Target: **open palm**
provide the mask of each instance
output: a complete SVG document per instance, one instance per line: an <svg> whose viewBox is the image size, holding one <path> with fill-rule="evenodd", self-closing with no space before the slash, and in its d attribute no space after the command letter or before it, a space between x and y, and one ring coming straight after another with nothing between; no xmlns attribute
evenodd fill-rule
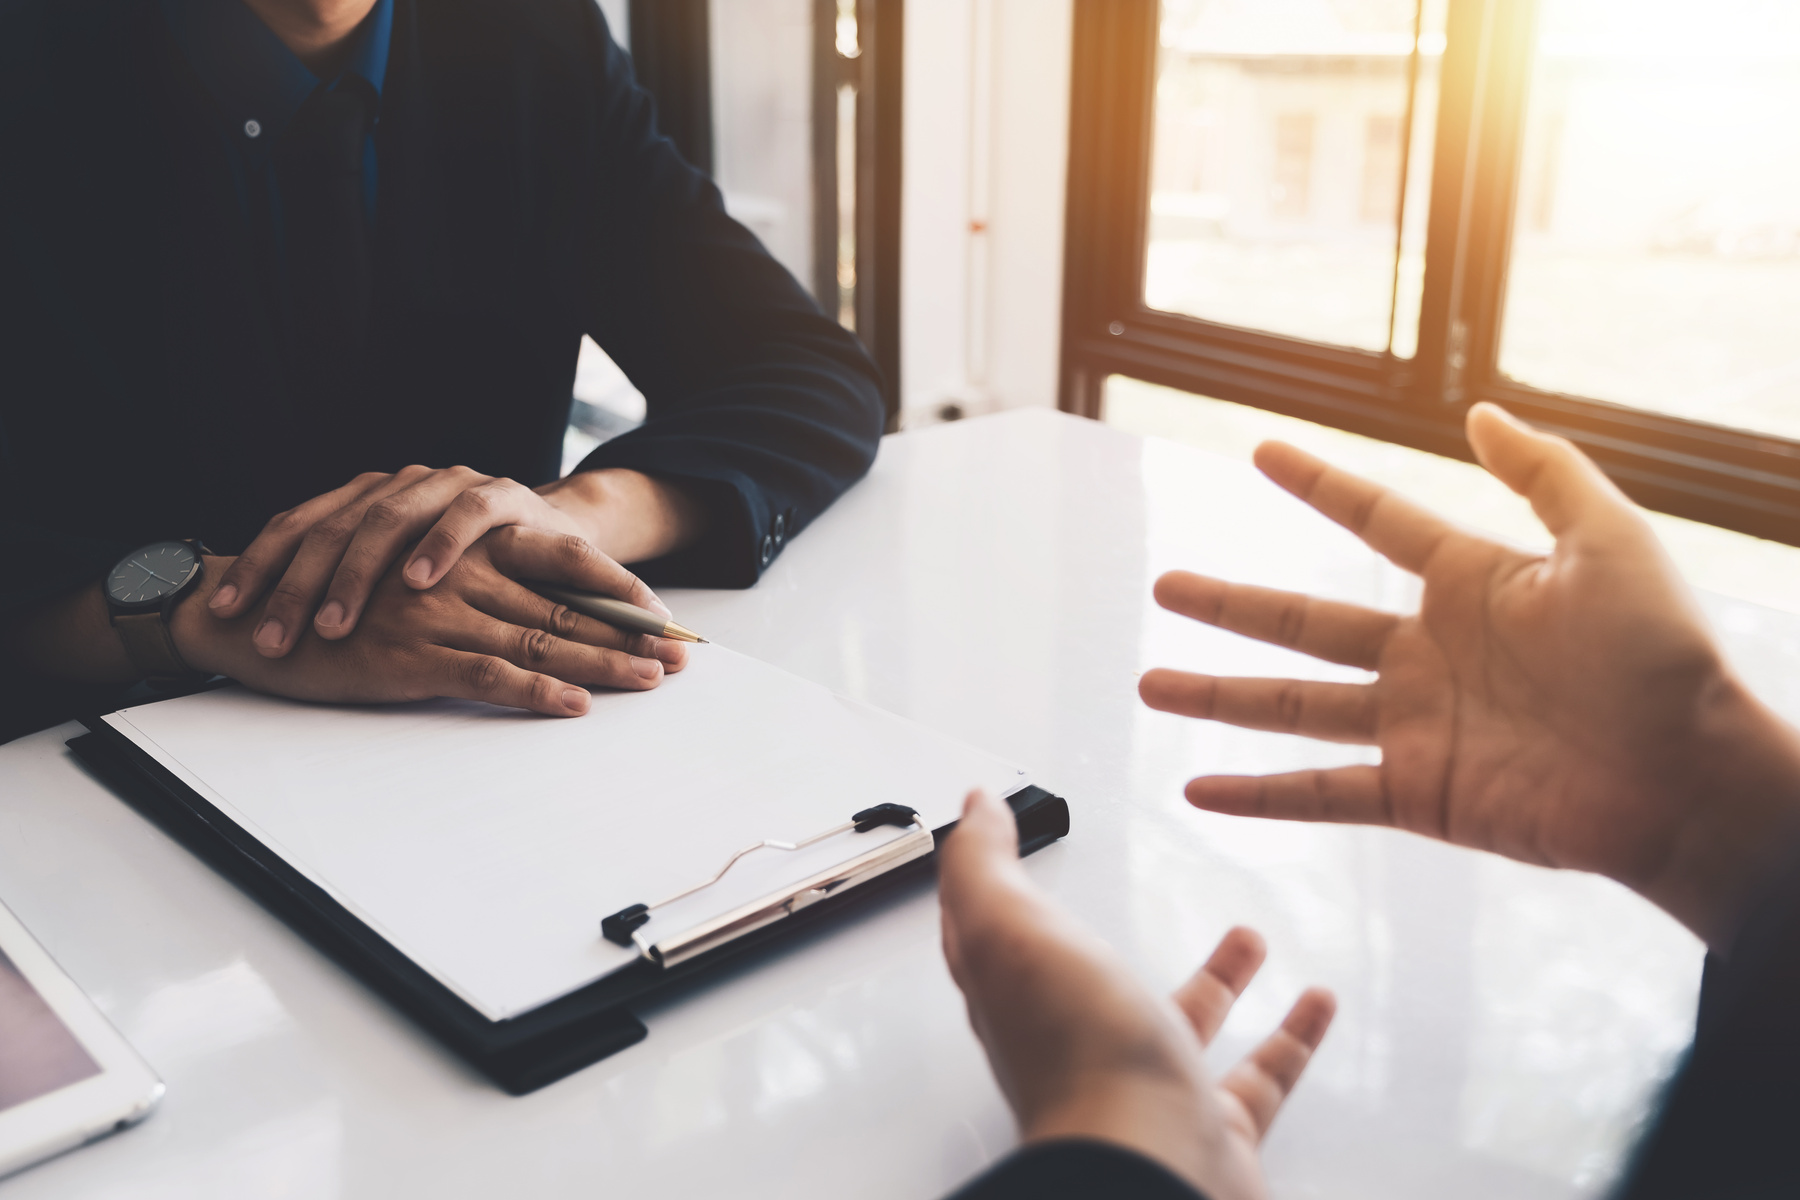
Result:
<svg viewBox="0 0 1800 1200"><path fill-rule="evenodd" d="M1234 814L1389 825L1540 864L1598 871L1634 887L1708 938L1721 934L1746 898L1739 894L1776 828L1795 824L1800 760L1793 733L1747 693L1727 666L1691 595L1637 509L1570 443L1530 431L1489 405L1471 412L1469 437L1485 467L1526 498L1557 541L1550 555L1531 555L1464 532L1388 491L1278 442L1260 447L1256 462L1269 477L1424 581L1421 611L1409 617L1178 572L1159 580L1156 597L1165 607L1220 627L1378 674L1369 684L1222 678L1164 670L1147 672L1139 690L1152 707L1239 725L1380 747L1382 763L1264 777L1202 777L1188 786L1196 806Z"/></svg>
<svg viewBox="0 0 1800 1200"><path fill-rule="evenodd" d="M1075 1138L1113 1142L1136 1150L1180 1174L1214 1200L1259 1200L1267 1194L1258 1157L1262 1141L1332 1021L1336 1000L1322 988L1304 991L1278 1028L1221 1077L1210 1073L1203 1053L1265 958L1262 937L1242 927L1229 931L1203 966L1170 999L1152 994L1105 944L1078 926L1029 880L1019 863L1017 830L1008 808L996 799L976 792L966 802L963 817L939 853L945 955L953 978L966 997L970 1018L1027 1143Z"/></svg>

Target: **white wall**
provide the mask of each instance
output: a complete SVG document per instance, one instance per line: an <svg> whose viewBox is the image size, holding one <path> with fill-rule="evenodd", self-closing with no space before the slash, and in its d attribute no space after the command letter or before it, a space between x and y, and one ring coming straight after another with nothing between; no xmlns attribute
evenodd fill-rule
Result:
<svg viewBox="0 0 1800 1200"><path fill-rule="evenodd" d="M1072 0L907 0L902 284L903 422L928 422L946 401L973 412L1056 403L1072 19Z"/></svg>

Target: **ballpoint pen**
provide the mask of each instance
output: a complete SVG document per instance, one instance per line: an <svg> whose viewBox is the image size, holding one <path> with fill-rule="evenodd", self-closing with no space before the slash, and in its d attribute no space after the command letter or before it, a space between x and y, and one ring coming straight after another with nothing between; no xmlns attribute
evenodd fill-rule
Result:
<svg viewBox="0 0 1800 1200"><path fill-rule="evenodd" d="M673 620L614 598L552 584L528 582L524 585L545 598L567 606L572 610L624 630L689 643L703 643L708 640Z"/></svg>

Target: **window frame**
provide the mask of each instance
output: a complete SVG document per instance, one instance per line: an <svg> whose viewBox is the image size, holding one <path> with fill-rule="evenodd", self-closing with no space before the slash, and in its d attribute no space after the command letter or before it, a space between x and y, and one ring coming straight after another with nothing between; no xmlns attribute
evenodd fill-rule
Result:
<svg viewBox="0 0 1800 1200"><path fill-rule="evenodd" d="M1538 0L1450 0L1427 221L1423 300L1416 357L1329 346L1147 308L1144 297L1160 3L1156 0L1075 0L1059 408L1099 419L1106 377L1116 374L1288 415L1465 461L1474 461L1462 428L1467 407L1485 399L1581 446L1633 498L1652 509L1800 546L1800 443L1522 385L1499 372L1498 353Z"/></svg>

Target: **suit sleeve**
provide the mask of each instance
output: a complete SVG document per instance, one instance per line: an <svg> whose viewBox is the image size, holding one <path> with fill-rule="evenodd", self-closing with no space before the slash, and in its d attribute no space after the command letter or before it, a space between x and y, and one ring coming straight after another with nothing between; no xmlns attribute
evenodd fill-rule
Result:
<svg viewBox="0 0 1800 1200"><path fill-rule="evenodd" d="M1047 1142L1024 1147L957 1191L949 1200L1207 1200L1201 1193L1158 1163L1131 1150L1105 1142L1069 1139Z"/></svg>
<svg viewBox="0 0 1800 1200"><path fill-rule="evenodd" d="M1800 853L1792 857L1735 939L1728 955L1708 957L1696 1037L1685 1063L1666 1089L1660 1112L1627 1168L1613 1200L1659 1200L1705 1196L1715 1200L1752 1200L1800 1196L1800 1156L1794 1152L1796 1130L1800 1130Z"/></svg>
<svg viewBox="0 0 1800 1200"><path fill-rule="evenodd" d="M879 373L855 337L821 312L803 288L725 208L719 190L656 130L652 101L633 81L629 59L609 37L596 5L587 5L595 55L600 57L594 213L585 260L587 330L647 397L645 424L601 446L576 468L626 467L680 483L704 501L710 523L700 544L638 569L655 583L749 587L785 544L868 470L885 421Z"/></svg>

